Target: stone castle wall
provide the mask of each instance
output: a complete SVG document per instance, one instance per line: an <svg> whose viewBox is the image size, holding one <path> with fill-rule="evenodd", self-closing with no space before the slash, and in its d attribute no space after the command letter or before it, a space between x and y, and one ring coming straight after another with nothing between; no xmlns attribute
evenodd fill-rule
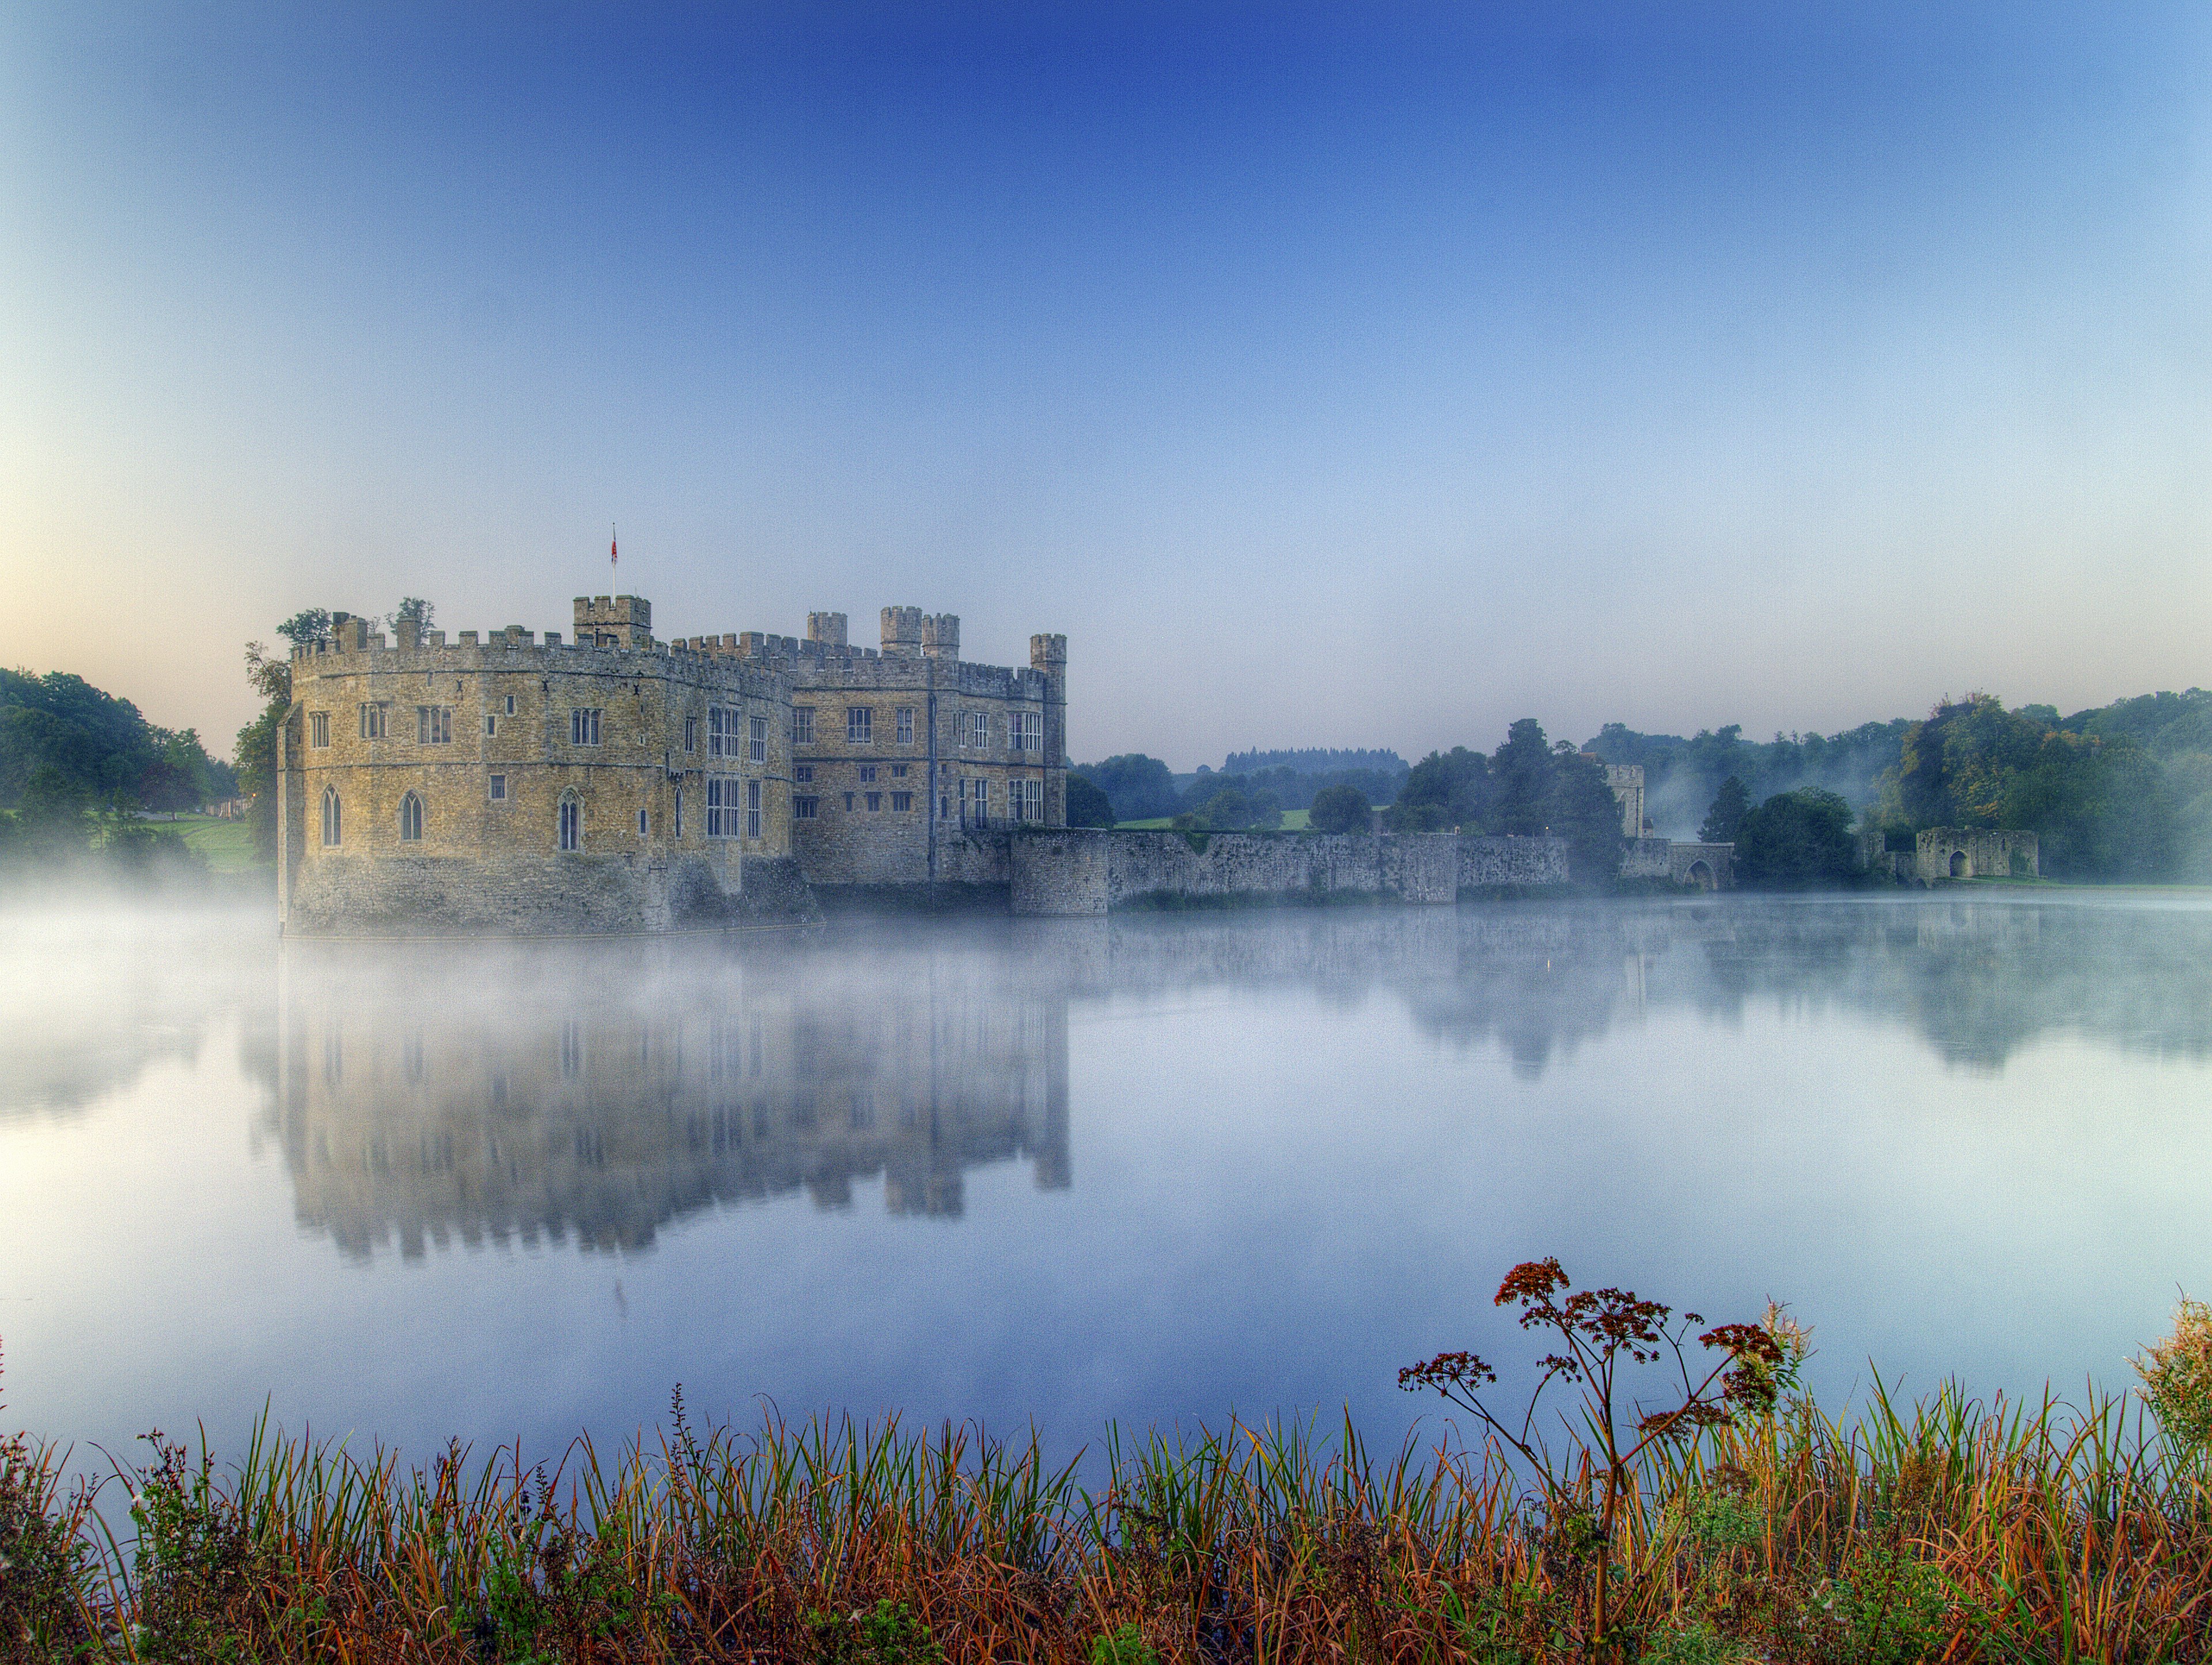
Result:
<svg viewBox="0 0 2212 1665"><path fill-rule="evenodd" d="M1449 835L1288 835L1066 829L1015 833L1010 842L1012 907L1017 915L1093 915L1154 903L1323 901L1348 896L1385 898L1416 904L1451 904L1463 890L1556 884L1566 880L1566 843L1550 838L1492 839Z"/></svg>
<svg viewBox="0 0 2212 1665"><path fill-rule="evenodd" d="M1924 883L1979 878L2029 878L2039 876L2039 848L2037 835L2032 831L1936 828L1917 834L1915 854L1916 876Z"/></svg>
<svg viewBox="0 0 2212 1665"><path fill-rule="evenodd" d="M288 932L661 929L760 915L763 899L744 896L749 876L787 899L790 851L789 686L757 668L673 650L651 641L649 603L629 597L576 599L574 642L514 627L486 634L398 631L391 644L363 619L342 620L331 641L293 653L293 704L283 729L279 913Z"/></svg>

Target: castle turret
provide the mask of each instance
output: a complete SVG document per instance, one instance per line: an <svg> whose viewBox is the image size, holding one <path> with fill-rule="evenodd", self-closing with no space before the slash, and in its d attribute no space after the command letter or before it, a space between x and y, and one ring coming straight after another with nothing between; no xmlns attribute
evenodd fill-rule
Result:
<svg viewBox="0 0 2212 1665"><path fill-rule="evenodd" d="M848 617L843 612L809 612L806 640L829 646L842 647L848 645Z"/></svg>
<svg viewBox="0 0 2212 1665"><path fill-rule="evenodd" d="M920 608L909 606L887 606L881 611L881 651L884 657L914 658L921 656L923 616Z"/></svg>
<svg viewBox="0 0 2212 1665"><path fill-rule="evenodd" d="M574 599L574 622L577 643L638 648L651 647L651 603L643 598L624 596Z"/></svg>
<svg viewBox="0 0 2212 1665"><path fill-rule="evenodd" d="M921 652L925 658L956 660L960 657L960 621L958 616L945 613L938 615L925 615L921 621Z"/></svg>

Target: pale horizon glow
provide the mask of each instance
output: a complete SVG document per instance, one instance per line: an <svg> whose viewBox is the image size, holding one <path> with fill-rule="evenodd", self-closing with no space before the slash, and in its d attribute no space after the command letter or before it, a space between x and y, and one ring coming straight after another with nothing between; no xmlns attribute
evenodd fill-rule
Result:
<svg viewBox="0 0 2212 1665"><path fill-rule="evenodd" d="M1021 665L1033 630L1068 635L1073 755L1147 750L1183 770L1245 746L1492 747L1521 714L1578 741L1601 726L1831 732L1978 689L2067 710L2204 683L2212 605L2212 17L2197 6L1860 8L1842 14L1705 7L946 6L631 10L598 7L106 8L33 2L0 15L0 664L76 672L223 753L252 709L239 648L304 605L377 613L426 594L445 629L569 629L569 598L608 591L607 526L622 525L621 588L652 599L658 635L801 630L809 609L843 610L863 642L887 603L958 613L967 658Z"/></svg>

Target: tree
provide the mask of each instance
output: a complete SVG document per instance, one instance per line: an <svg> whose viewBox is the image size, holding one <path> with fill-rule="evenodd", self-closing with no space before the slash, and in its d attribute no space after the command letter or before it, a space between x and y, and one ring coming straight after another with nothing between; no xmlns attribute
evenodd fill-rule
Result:
<svg viewBox="0 0 2212 1665"><path fill-rule="evenodd" d="M1431 752L1410 771L1385 819L1395 832L1483 831L1494 793L1490 762L1481 754L1457 745L1448 753Z"/></svg>
<svg viewBox="0 0 2212 1665"><path fill-rule="evenodd" d="M263 642L246 643L245 657L248 683L265 702L262 713L239 732L234 755L239 787L251 799L248 818L257 854L264 860L275 860L278 834L275 787L282 724L290 708L291 671L289 661L272 655ZM286 623L296 624L301 615Z"/></svg>
<svg viewBox="0 0 2212 1665"><path fill-rule="evenodd" d="M1844 884L1851 881L1856 866L1856 851L1850 830L1853 811L1840 795L1820 787L1807 787L1772 796L1744 816L1735 843L1735 868L1740 878L1747 884L1773 889L1799 889Z"/></svg>
<svg viewBox="0 0 2212 1665"><path fill-rule="evenodd" d="M416 597L404 597L393 613L386 616L386 624L396 638L399 625L410 623L418 634L428 631L433 626L434 606L429 601Z"/></svg>
<svg viewBox="0 0 2212 1665"><path fill-rule="evenodd" d="M2109 741L2063 732L2047 734L2029 766L2011 773L2004 783L1996 817L1997 825L2036 830L2043 872L2051 877L2141 879L2163 877L2173 868L2178 836L2176 794L2167 777L2186 783L2190 777L2186 769L2163 771L2145 750L2129 737Z"/></svg>
<svg viewBox="0 0 2212 1665"><path fill-rule="evenodd" d="M1582 884L1608 884L1619 873L1624 838L1620 803L1606 780L1603 765L1595 758L1580 754L1570 743L1561 742L1552 758L1551 784L1543 803L1544 824L1551 833L1568 841L1570 875Z"/></svg>
<svg viewBox="0 0 2212 1665"><path fill-rule="evenodd" d="M329 640L333 623L332 616L328 610L316 607L303 610L276 626L276 632L297 647L312 646Z"/></svg>
<svg viewBox="0 0 2212 1665"><path fill-rule="evenodd" d="M1250 827L1255 817L1255 810L1251 801L1243 792L1235 787L1224 787L1216 793L1197 809L1195 824L1203 828L1231 830Z"/></svg>
<svg viewBox="0 0 2212 1665"><path fill-rule="evenodd" d="M1698 833L1701 842L1730 844L1737 841L1743 819L1750 808L1749 795L1741 778L1731 774L1722 784Z"/></svg>
<svg viewBox="0 0 2212 1665"><path fill-rule="evenodd" d="M1071 772L1066 780L1066 824L1071 827L1089 828L1104 828L1113 826L1115 818L1111 803L1107 794L1084 774Z"/></svg>
<svg viewBox="0 0 2212 1665"><path fill-rule="evenodd" d="M1310 810L1310 825L1314 831L1328 834L1364 833L1370 829L1372 812L1364 795L1352 787L1340 785L1326 787L1316 794Z"/></svg>
<svg viewBox="0 0 2212 1665"><path fill-rule="evenodd" d="M1139 820L1170 816L1182 808L1170 769L1164 761L1142 754L1121 754L1096 763L1076 767L1109 798L1115 820Z"/></svg>
<svg viewBox="0 0 2212 1665"><path fill-rule="evenodd" d="M1542 834L1548 822L1553 778L1553 755L1541 725L1529 717L1511 723L1506 739L1490 762L1497 783L1492 832L1526 836Z"/></svg>
<svg viewBox="0 0 2212 1665"><path fill-rule="evenodd" d="M1897 778L1899 808L1916 829L1939 826L1991 829L1997 825L2008 775L2033 763L2047 729L2019 714L2007 712L1996 696L1977 693L1960 702L1942 698L1925 720L1910 726L1902 744Z"/></svg>

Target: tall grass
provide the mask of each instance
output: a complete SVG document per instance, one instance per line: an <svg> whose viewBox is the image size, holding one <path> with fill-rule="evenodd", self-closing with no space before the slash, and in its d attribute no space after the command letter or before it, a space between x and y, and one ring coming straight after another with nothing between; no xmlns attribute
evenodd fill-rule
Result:
<svg viewBox="0 0 2212 1665"><path fill-rule="evenodd" d="M1593 1469L1582 1468L1582 1501L1545 1512L1498 1449L1445 1444L1372 1452L1352 1426L1273 1425L1107 1440L1097 1491L1028 1442L836 1419L697 1430L678 1404L663 1433L609 1453L580 1438L548 1468L509 1447L480 1460L455 1447L423 1468L258 1430L231 1463L162 1439L94 1492L64 1489L62 1454L19 1438L0 1449L0 1658L13 1660L641 1661L1036 1662L1552 1661L1584 1658ZM2172 1446L2130 1401L2092 1395L2086 1407L1970 1400L1951 1388L1905 1406L1879 1384L1862 1415L1834 1421L1802 1399L1640 1464L1613 1532L1613 1657L1655 1659L2192 1661L2212 1657L2212 1517L2203 1460Z"/></svg>

